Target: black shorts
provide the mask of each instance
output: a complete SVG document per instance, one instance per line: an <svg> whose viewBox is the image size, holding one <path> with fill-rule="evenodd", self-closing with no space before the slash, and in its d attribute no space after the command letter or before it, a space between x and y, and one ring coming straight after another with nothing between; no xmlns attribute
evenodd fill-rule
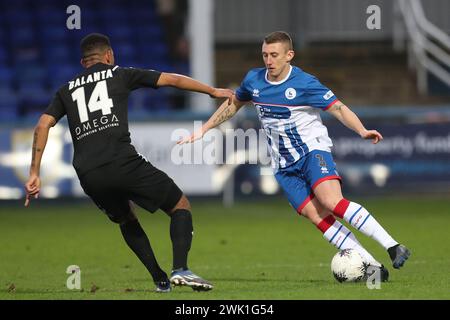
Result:
<svg viewBox="0 0 450 320"><path fill-rule="evenodd" d="M165 211L168 211L175 207L182 195L182 191L168 175L155 167L141 156L138 155L127 158L119 159L92 170L79 177L81 185L86 194L90 197L101 210L106 213L111 220L117 222L130 213L130 200L145 209L153 213L160 208Z"/></svg>

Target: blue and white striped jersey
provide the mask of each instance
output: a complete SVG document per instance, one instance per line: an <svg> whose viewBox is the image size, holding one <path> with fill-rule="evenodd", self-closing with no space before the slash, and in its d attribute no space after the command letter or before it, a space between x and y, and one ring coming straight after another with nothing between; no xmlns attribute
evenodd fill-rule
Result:
<svg viewBox="0 0 450 320"><path fill-rule="evenodd" d="M290 70L285 79L277 82L268 81L266 68L251 69L236 92L237 99L241 101L252 101L256 107L261 122L267 136L274 169L288 167L313 150L331 151L332 143L327 130L323 124L320 115L320 110L326 110L338 101L333 92L320 83L317 78L294 66L290 66Z"/></svg>

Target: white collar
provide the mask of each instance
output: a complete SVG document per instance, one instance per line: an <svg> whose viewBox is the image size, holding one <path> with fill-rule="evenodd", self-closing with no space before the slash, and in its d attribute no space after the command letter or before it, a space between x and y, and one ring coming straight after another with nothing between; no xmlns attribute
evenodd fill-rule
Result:
<svg viewBox="0 0 450 320"><path fill-rule="evenodd" d="M288 66L290 67L289 71L285 78L279 81L272 81L268 80L268 71L266 68L265 79L269 84L275 85L278 85L283 83L290 77L293 67L292 69L292 65Z"/></svg>

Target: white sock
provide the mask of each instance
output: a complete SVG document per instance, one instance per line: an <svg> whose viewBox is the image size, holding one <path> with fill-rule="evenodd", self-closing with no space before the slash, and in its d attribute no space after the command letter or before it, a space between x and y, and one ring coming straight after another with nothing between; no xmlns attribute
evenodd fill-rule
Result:
<svg viewBox="0 0 450 320"><path fill-rule="evenodd" d="M334 210L334 214L348 222L354 227L360 231L364 234L372 238L382 245L386 250L394 245L398 244L385 230L367 210L362 206L356 203L349 201L343 198L338 204Z"/></svg>
<svg viewBox="0 0 450 320"><path fill-rule="evenodd" d="M330 243L340 250L349 249L354 249L359 252L365 261L373 265L382 266L367 250L366 251L358 241L351 231L344 226L331 215L329 215L321 221L317 227L323 232L323 236Z"/></svg>

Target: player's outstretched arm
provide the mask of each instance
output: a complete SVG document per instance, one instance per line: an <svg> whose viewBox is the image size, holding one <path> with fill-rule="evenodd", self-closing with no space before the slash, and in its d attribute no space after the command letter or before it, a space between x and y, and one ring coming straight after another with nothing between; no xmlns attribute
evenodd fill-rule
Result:
<svg viewBox="0 0 450 320"><path fill-rule="evenodd" d="M208 94L213 98L225 98L230 99L228 103L231 103L231 98L234 93L231 89L226 89L214 88L208 85L187 76L182 75L173 73L166 73L162 72L160 76L157 83L157 87L164 86L170 86L185 90Z"/></svg>
<svg viewBox="0 0 450 320"><path fill-rule="evenodd" d="M246 104L246 102L239 101L234 95L230 100L232 102L224 101L221 105L216 111L202 127L196 132L195 132L190 136L184 138L178 141L177 144L191 143L197 140L202 138L205 133L211 129L216 127L222 123L233 117L242 106Z"/></svg>
<svg viewBox="0 0 450 320"><path fill-rule="evenodd" d="M383 138L379 132L375 130L367 130L362 123L355 113L349 109L346 105L339 101L338 100L328 111L347 127L352 130L359 134L363 139L371 139L374 144L380 142Z"/></svg>
<svg viewBox="0 0 450 320"><path fill-rule="evenodd" d="M35 128L34 133L32 149L32 157L28 181L25 184L26 197L25 202L25 206L28 206L31 198L38 198L40 190L40 166L42 157L47 141L50 128L56 124L56 121L54 117L46 114L43 114L40 118Z"/></svg>

